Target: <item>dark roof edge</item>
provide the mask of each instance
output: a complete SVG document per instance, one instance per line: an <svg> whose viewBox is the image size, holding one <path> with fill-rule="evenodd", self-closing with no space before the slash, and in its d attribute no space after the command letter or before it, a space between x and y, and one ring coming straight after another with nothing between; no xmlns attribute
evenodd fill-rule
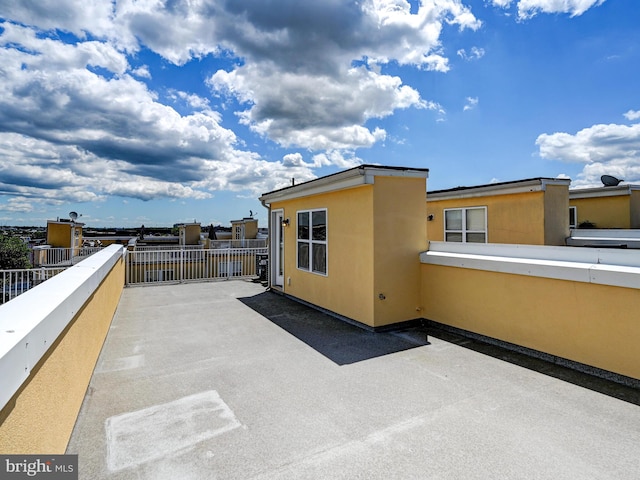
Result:
<svg viewBox="0 0 640 480"><path fill-rule="evenodd" d="M436 190L428 190L427 192L428 194L456 192L475 189L497 187L537 181L541 182L544 181L551 181L566 180L570 181L570 179L561 178L541 177L535 177L531 178L511 181L500 182L470 186L460 186L448 189Z"/></svg>
<svg viewBox="0 0 640 480"><path fill-rule="evenodd" d="M389 166L369 164L361 164L361 165L320 177L304 182L267 192L262 194L261 197L269 195L278 192L282 192L296 188L304 188L304 186L320 181L325 181L335 176L349 174L346 172L350 172L358 170L373 169L401 171L414 171L429 172L428 168L403 167L399 166Z"/></svg>

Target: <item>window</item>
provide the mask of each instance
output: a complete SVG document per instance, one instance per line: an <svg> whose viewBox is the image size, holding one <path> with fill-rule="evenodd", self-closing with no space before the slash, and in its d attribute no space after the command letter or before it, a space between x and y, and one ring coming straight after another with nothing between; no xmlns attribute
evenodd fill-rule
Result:
<svg viewBox="0 0 640 480"><path fill-rule="evenodd" d="M301 211L297 212L297 265L299 269L325 275L327 274L327 213L326 209L319 210Z"/></svg>
<svg viewBox="0 0 640 480"><path fill-rule="evenodd" d="M570 207L569 208L569 228L573 229L577 228L577 207L573 206L572 206Z"/></svg>
<svg viewBox="0 0 640 480"><path fill-rule="evenodd" d="M486 207L472 207L474 208L452 209L444 210L445 220L445 241L450 242L477 243L487 243L486 218Z"/></svg>

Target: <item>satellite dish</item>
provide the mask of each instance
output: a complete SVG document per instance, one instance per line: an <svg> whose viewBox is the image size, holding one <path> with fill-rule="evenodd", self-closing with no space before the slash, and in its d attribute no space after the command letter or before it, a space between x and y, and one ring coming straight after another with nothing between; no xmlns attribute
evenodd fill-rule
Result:
<svg viewBox="0 0 640 480"><path fill-rule="evenodd" d="M601 180L604 186L617 186L622 180L618 179L615 177L608 175L601 175Z"/></svg>
<svg viewBox="0 0 640 480"><path fill-rule="evenodd" d="M73 222L74 221L78 218L78 213L74 211L71 211L69 214L69 216Z"/></svg>

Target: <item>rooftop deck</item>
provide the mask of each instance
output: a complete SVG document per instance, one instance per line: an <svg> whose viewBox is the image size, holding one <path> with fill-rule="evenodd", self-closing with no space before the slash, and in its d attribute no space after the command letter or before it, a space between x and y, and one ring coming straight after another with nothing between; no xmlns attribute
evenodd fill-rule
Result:
<svg viewBox="0 0 640 480"><path fill-rule="evenodd" d="M125 288L86 396L67 452L79 454L80 478L85 479L390 479L490 479L636 479L640 470L640 391L438 331L429 331L428 344L420 329L374 334L339 321L245 281Z"/></svg>

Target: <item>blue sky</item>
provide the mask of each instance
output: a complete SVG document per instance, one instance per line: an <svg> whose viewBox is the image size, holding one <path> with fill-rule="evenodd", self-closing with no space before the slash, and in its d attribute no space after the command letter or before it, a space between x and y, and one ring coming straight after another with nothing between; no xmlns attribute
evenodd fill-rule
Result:
<svg viewBox="0 0 640 480"><path fill-rule="evenodd" d="M320 2L277 0L0 0L0 225L45 225L47 220L78 212L87 226L165 226L187 221L224 225L253 211L264 227L267 213L258 200L259 194L335 172L364 163L429 168L428 190L544 176L572 178L572 188L600 185L600 175L611 174L630 183L640 183L640 8L638 0L324 0Z"/></svg>

